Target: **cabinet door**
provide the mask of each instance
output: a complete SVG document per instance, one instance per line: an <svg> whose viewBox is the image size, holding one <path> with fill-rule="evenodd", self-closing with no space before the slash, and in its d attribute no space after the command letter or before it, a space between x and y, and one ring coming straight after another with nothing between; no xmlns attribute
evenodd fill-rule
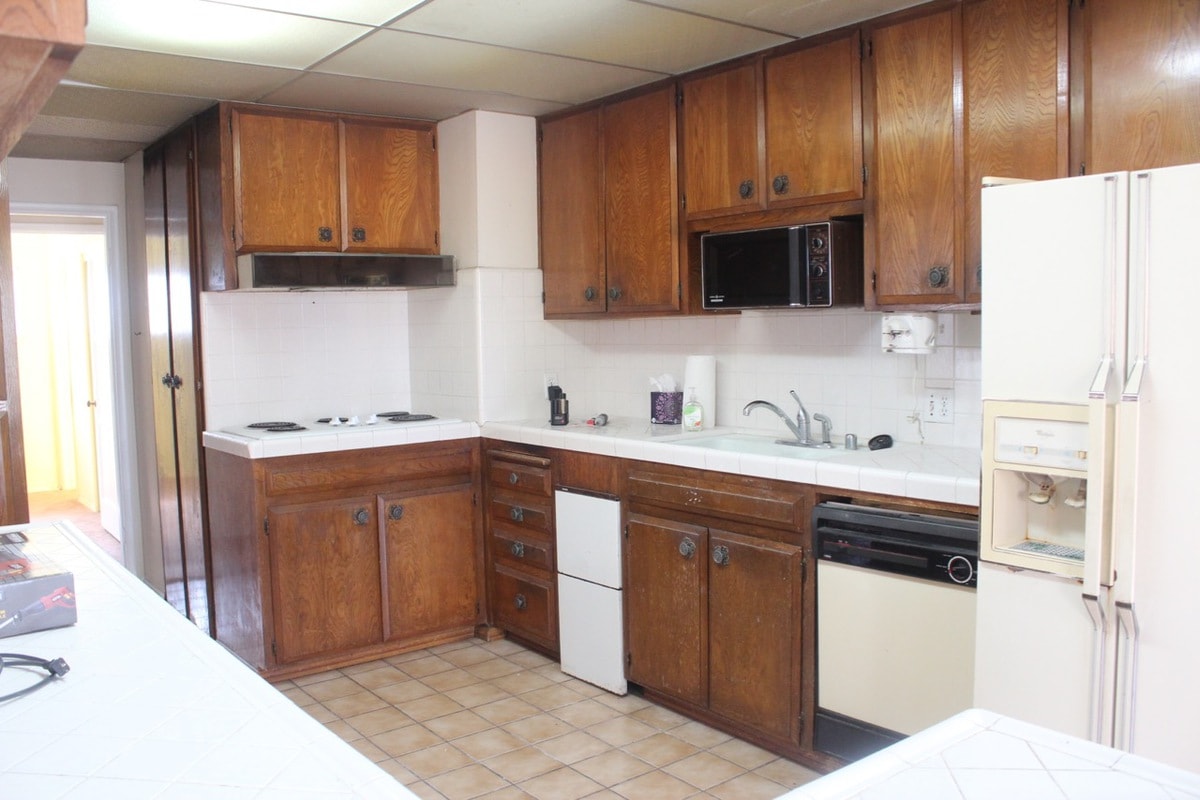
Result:
<svg viewBox="0 0 1200 800"><path fill-rule="evenodd" d="M357 120L342 122L343 174L345 197L345 249L349 251L390 251L421 254L438 252L438 208L437 157L432 126L412 125Z"/></svg>
<svg viewBox="0 0 1200 800"><path fill-rule="evenodd" d="M957 7L873 29L868 40L869 63L866 95L872 111L866 130L869 165L865 222L864 261L868 300L873 296L876 305L952 302L960 297L961 229L959 131L955 113L957 89L955 47L961 24Z"/></svg>
<svg viewBox="0 0 1200 800"><path fill-rule="evenodd" d="M608 309L619 312L651 312L678 311L681 301L678 256L675 99L674 87L667 87L602 108L602 138L604 154Z"/></svg>
<svg viewBox="0 0 1200 800"><path fill-rule="evenodd" d="M705 528L632 514L628 522L624 556L625 580L625 613L628 654L627 679L700 706L706 702L707 677L704 654L707 644L708 608L704 595L707 566L707 534Z"/></svg>
<svg viewBox="0 0 1200 800"><path fill-rule="evenodd" d="M685 195L687 216L761 206L762 189L759 124L759 69L756 63L749 64L683 82L682 130Z"/></svg>
<svg viewBox="0 0 1200 800"><path fill-rule="evenodd" d="M321 251L341 249L338 130L335 118L239 109L232 112L236 246L238 251L303 249Z"/></svg>
<svg viewBox="0 0 1200 800"><path fill-rule="evenodd" d="M1191 0L1090 0L1076 5L1084 33L1083 60L1084 153L1073 171L1094 174L1111 171L1148 169L1200 161L1200 68L1196 67L1200 44L1200 4Z"/></svg>
<svg viewBox="0 0 1200 800"><path fill-rule="evenodd" d="M803 551L800 547L710 529L707 555L709 562L708 594L709 610L709 707L713 711L777 738L798 744L800 733L801 595Z"/></svg>
<svg viewBox="0 0 1200 800"><path fill-rule="evenodd" d="M276 659L281 664L328 652L342 651L383 641L380 578L379 530L373 497L369 497L268 508L267 517Z"/></svg>
<svg viewBox="0 0 1200 800"><path fill-rule="evenodd" d="M602 160L598 109L586 111L542 123L539 137L540 237L544 290L544 316L603 313L606 309L606 286Z"/></svg>
<svg viewBox="0 0 1200 800"><path fill-rule="evenodd" d="M767 181L766 191L769 205L784 205L804 202L860 199L863 193L860 35L856 30L843 38L767 59L764 64L765 90Z"/></svg>
<svg viewBox="0 0 1200 800"><path fill-rule="evenodd" d="M397 639L473 626L477 615L477 545L473 486L465 485L418 493L403 493L379 497L379 513L384 525L385 558L384 567L388 614L386 638Z"/></svg>
<svg viewBox="0 0 1200 800"><path fill-rule="evenodd" d="M977 0L963 4L963 38L965 141L964 231L966 300L979 303L982 275L980 238L982 178L992 176L1042 180L1065 176L1067 167L1067 6L1057 0Z"/></svg>

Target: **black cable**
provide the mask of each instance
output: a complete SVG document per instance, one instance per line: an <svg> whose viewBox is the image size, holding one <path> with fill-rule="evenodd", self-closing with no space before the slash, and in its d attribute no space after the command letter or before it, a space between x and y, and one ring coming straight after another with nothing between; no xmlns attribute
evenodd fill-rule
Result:
<svg viewBox="0 0 1200 800"><path fill-rule="evenodd" d="M70 667L62 657L49 660L18 653L0 653L0 674L6 667L29 667L45 669L49 674L35 684L18 691L0 696L0 703L31 693L55 679L64 675L69 671Z"/></svg>

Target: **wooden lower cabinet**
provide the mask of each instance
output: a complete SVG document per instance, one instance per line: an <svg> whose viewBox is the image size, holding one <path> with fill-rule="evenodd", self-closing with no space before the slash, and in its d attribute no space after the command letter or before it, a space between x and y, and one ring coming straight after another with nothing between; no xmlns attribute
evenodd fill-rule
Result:
<svg viewBox="0 0 1200 800"><path fill-rule="evenodd" d="M628 679L648 689L699 707L789 751L801 746L801 677L804 549L797 545L641 514L629 515L625 546Z"/></svg>
<svg viewBox="0 0 1200 800"><path fill-rule="evenodd" d="M208 471L216 638L254 668L273 679L301 675L468 637L483 620L483 544L480 505L477 500L479 461L477 439L251 460L209 449Z"/></svg>

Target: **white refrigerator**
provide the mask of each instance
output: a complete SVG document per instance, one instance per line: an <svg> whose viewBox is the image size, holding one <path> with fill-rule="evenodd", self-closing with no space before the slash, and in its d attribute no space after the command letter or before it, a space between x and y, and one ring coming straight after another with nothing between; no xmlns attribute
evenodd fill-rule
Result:
<svg viewBox="0 0 1200 800"><path fill-rule="evenodd" d="M984 442L981 511L981 569L978 577L975 704L1200 773L1200 482L1200 164L1179 167L995 186L983 189L982 397L984 402Z"/></svg>

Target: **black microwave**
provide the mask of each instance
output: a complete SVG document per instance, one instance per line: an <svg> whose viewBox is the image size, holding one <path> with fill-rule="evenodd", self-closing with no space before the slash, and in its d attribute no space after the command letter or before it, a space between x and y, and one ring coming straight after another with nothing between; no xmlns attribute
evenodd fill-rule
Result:
<svg viewBox="0 0 1200 800"><path fill-rule="evenodd" d="M723 233L709 233L701 236L701 264L703 309L800 308L863 304L862 223L841 220L800 225Z"/></svg>

